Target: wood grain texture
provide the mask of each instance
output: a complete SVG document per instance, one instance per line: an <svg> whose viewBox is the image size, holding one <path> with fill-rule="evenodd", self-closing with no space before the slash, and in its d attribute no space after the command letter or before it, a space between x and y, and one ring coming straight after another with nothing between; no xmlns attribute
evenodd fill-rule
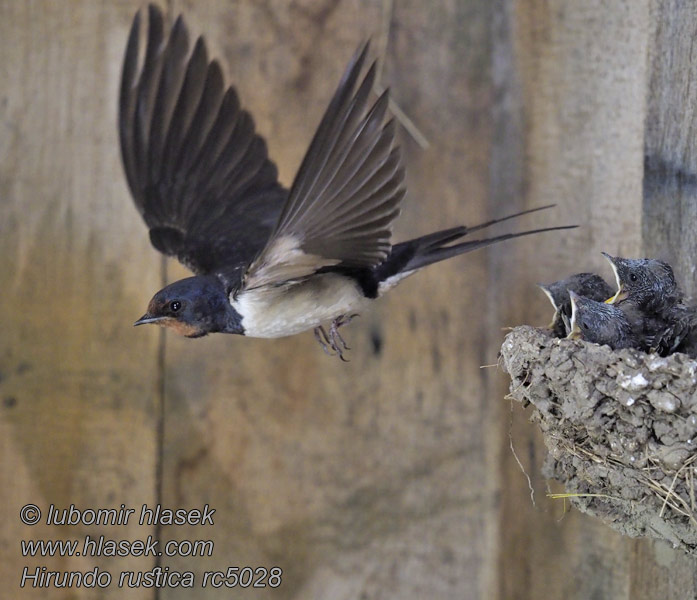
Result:
<svg viewBox="0 0 697 600"><path fill-rule="evenodd" d="M677 277L689 295L694 296L697 292L697 268L695 264L697 252L697 143L695 135L697 124L697 91L694 74L694 41L697 30L697 6L691 3L664 0L652 2L652 25L649 64L648 97L645 137L644 202L643 238L646 255L662 257L675 267Z"/></svg>
<svg viewBox="0 0 697 600"><path fill-rule="evenodd" d="M648 56L647 101L644 141L643 214L642 230L644 255L661 258L673 265L677 279L687 294L693 298L697 292L697 142L695 135L697 124L697 91L695 76L694 40L697 33L697 5L670 0L654 0L651 4L651 25ZM641 599L660 597L673 598L697 598L697 559L674 551L665 543L650 541L636 541L631 544L631 597Z"/></svg>
<svg viewBox="0 0 697 600"><path fill-rule="evenodd" d="M50 570L89 570L96 566L117 573L122 569L149 569L153 558L22 558L19 539L83 539L86 534L123 539L145 537L154 531L132 524L126 527L49 527L44 520L50 503L59 507L102 508L151 504L155 501L156 422L158 397L157 338L138 335L128 324L138 315L142 281L158 282L158 258L148 251L146 238L132 235L141 226L138 215L130 209L118 152L115 121L118 73L124 35L136 3L98 4L89 1L65 3L7 1L0 3L0 45L2 49L0 120L0 312L3 316L0 343L0 481L3 515L0 531L0 580L7 597L18 597L22 567L46 566ZM24 598L94 598L93 589L62 589L24 590ZM41 524L31 527L21 525L18 512L25 503L35 503L45 512ZM151 590L134 590L130 598L150 598ZM114 585L99 597L121 597Z"/></svg>
<svg viewBox="0 0 697 600"><path fill-rule="evenodd" d="M648 540L635 540L627 542L630 548L630 581L629 598L640 600L650 600L656 598L680 598L693 599L697 597L697 571L694 558L673 549L669 543L660 541Z"/></svg>

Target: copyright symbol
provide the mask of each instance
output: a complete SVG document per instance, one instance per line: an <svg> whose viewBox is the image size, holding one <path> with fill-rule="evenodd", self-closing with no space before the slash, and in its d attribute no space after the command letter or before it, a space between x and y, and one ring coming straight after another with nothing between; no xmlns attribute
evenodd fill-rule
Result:
<svg viewBox="0 0 697 600"><path fill-rule="evenodd" d="M26 504L20 511L20 518L23 523L27 525L34 525L39 522L41 516L41 512L38 506L31 504Z"/></svg>

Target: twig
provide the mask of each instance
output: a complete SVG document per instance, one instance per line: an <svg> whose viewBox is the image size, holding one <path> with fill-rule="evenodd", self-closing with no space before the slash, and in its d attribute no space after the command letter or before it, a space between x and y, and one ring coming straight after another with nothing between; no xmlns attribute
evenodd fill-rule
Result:
<svg viewBox="0 0 697 600"><path fill-rule="evenodd" d="M628 500L623 498L611 496L606 494L594 493L549 493L545 495L552 499L563 499L577 497L597 497L610 499L622 502L631 502Z"/></svg>
<svg viewBox="0 0 697 600"><path fill-rule="evenodd" d="M528 475L517 454L513 445L512 435L513 417L513 403L511 399L511 408L509 424L509 445L512 453L520 469L526 478L530 492L530 496L533 507L536 507L536 504L534 496L534 488L533 488L530 476Z"/></svg>
<svg viewBox="0 0 697 600"><path fill-rule="evenodd" d="M390 32L393 10L393 0L383 0L382 5L382 15L383 27L380 32L379 48L375 82L373 90L378 96L384 92L384 88L381 84L384 62L389 42ZM397 119L422 150L428 149L430 145L426 138L413 122L392 98L388 98L388 107L390 111Z"/></svg>
<svg viewBox="0 0 697 600"><path fill-rule="evenodd" d="M397 119L404 128L412 137L422 150L426 150L430 147L430 143L415 124L392 98L388 98L388 107L390 111ZM374 91L377 95L381 95L384 91L383 87L377 83L374 86Z"/></svg>
<svg viewBox="0 0 697 600"><path fill-rule="evenodd" d="M659 513L659 518L662 518L669 498L672 495L677 496L673 492L673 488L680 472L679 469L675 474L664 500L661 510Z"/></svg>

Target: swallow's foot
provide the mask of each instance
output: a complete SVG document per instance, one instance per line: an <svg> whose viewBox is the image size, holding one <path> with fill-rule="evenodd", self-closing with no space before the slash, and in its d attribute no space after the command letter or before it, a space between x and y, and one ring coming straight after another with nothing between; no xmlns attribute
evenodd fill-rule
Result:
<svg viewBox="0 0 697 600"><path fill-rule="evenodd" d="M338 318L334 319L330 327L329 334L332 343L332 347L343 362L348 362L348 359L344 357L343 351L350 350L350 348L342 337L339 332L339 328L351 322L358 314L352 314L350 315L340 315Z"/></svg>
<svg viewBox="0 0 697 600"><path fill-rule="evenodd" d="M343 362L348 362L348 359L344 356L344 352L350 348L338 331L340 327L349 323L358 314L341 315L332 321L331 325L328 332L321 326L316 327L314 330L315 337L322 347L325 353L329 355L337 355Z"/></svg>
<svg viewBox="0 0 697 600"><path fill-rule="evenodd" d="M337 353L331 351L332 343L324 327L320 325L314 329L314 334L316 339L321 346L323 350L327 355L332 356Z"/></svg>

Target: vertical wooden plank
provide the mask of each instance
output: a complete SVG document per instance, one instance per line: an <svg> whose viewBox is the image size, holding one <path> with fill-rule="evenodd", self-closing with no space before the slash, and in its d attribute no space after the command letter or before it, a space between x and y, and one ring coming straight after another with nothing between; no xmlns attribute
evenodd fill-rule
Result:
<svg viewBox="0 0 697 600"><path fill-rule="evenodd" d="M207 502L217 510L214 528L164 528L163 537L213 538L214 557L163 560L163 564L202 572L232 566L280 565L285 573L280 590L240 590L240 597L308 598L481 597L495 561L495 486L482 442L496 428L482 383L487 295L481 287L487 276L484 253L427 269L347 328L352 361L345 365L322 354L311 333L272 342L217 336L195 341L167 337L166 412L164 498L172 506L199 506ZM204 32L238 87L243 104L253 113L285 180L289 183L348 58L360 41L371 35L377 47L388 47L383 83L392 87L394 98L423 131L432 147L426 152L402 134L410 190L396 231L399 239L486 217L490 140L489 5L486 1L446 2L436 6L419 3L331 2L313 0L293 4L246 2L175 2L196 32ZM190 597L180 590L165 590L162 598ZM207 588L199 598L224 594ZM184 273L172 267L171 279Z"/></svg>
<svg viewBox="0 0 697 600"><path fill-rule="evenodd" d="M4 517L0 526L0 577L6 597L71 598L123 596L114 583L103 592L85 588L19 590L22 567L64 571L108 570L115 576L123 569L148 570L153 558L61 557L22 557L20 539L84 539L86 535L123 539L145 539L153 530L131 520L128 526L50 526L45 523L49 506L88 508L135 507L155 501L155 434L158 370L156 337L138 336L130 325L138 313L142 282L158 282L158 261L147 249L140 219L128 200L116 140L116 97L123 42L137 2L0 2L0 233L0 313L3 317L0 341L0 484ZM43 510L43 520L33 528L20 524L19 507L32 502ZM151 598L152 589L131 590L129 598Z"/></svg>
<svg viewBox="0 0 697 600"><path fill-rule="evenodd" d="M632 600L651 600L655 598L678 598L693 599L697 597L697 570L694 557L687 555L680 550L675 550L669 543L655 540L635 540L629 542L631 550L630 559L630 565L631 580L629 596Z"/></svg>
<svg viewBox="0 0 697 600"><path fill-rule="evenodd" d="M538 281L552 281L585 269L612 276L599 253L603 250L634 255L641 247L641 192L646 60L649 26L648 2L623 1L617 3L526 0L500 3L497 41L504 44L496 53L494 77L498 102L492 180L492 195L497 205L518 194L521 208L556 202L559 208L540 217L539 221L579 223L580 228L528 251L527 247L511 256L503 247L494 250L492 268L494 296L510 299L493 307L498 321L510 325L525 323L545 325L550 317L548 305L533 284ZM546 483L539 472L546 450L522 411L504 404L500 409L502 519L501 523L500 598L628 598L629 589L629 543L597 521L574 511L562 517L562 503L545 499ZM512 442L535 490L536 506L531 504L528 483L509 447ZM498 395L506 394L502 384Z"/></svg>
<svg viewBox="0 0 697 600"><path fill-rule="evenodd" d="M653 26L649 60L648 100L645 141L644 204L643 238L646 254L653 256L660 256L674 266L677 277L689 295L697 294L697 270L695 263L697 243L697 143L694 138L697 125L697 79L694 72L694 37L697 32L697 7L691 3L663 0L654 0L651 5Z"/></svg>
<svg viewBox="0 0 697 600"><path fill-rule="evenodd" d="M693 298L697 290L697 145L694 134L697 127L697 81L694 64L694 40L697 33L697 5L671 0L654 0L651 4L652 29L649 50L647 90L647 109L644 140L645 146L643 201L644 216L642 229L644 254L665 259L674 267L676 276L687 294ZM632 545L632 598L646 599L656 597L697 598L697 560L660 542L638 541Z"/></svg>

